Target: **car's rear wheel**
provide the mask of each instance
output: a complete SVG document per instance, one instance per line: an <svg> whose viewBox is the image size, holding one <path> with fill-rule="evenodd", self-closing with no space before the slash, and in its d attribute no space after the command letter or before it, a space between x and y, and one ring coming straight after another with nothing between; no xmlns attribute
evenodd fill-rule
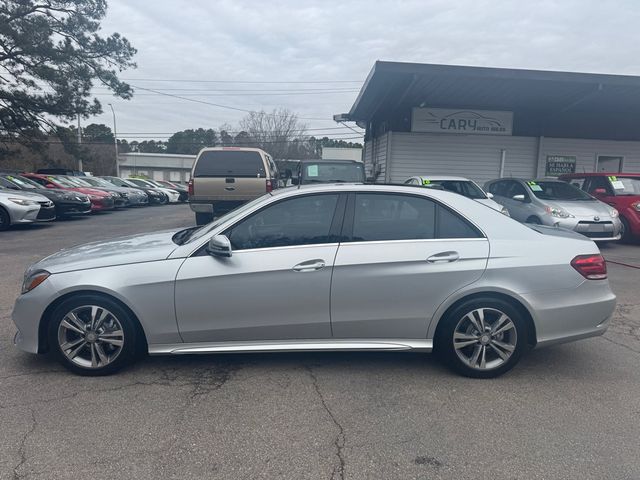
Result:
<svg viewBox="0 0 640 480"><path fill-rule="evenodd" d="M532 216L528 218L525 223L540 225L542 224L541 220L538 217Z"/></svg>
<svg viewBox="0 0 640 480"><path fill-rule="evenodd" d="M4 208L0 207L0 231L2 231L7 230L10 226L11 220L10 222L10 217L8 213Z"/></svg>
<svg viewBox="0 0 640 480"><path fill-rule="evenodd" d="M477 298L461 304L447 315L436 339L436 347L448 366L464 376L476 378L493 378L503 374L515 366L527 345L527 333L526 324L520 312L509 303L503 300L491 298Z"/></svg>
<svg viewBox="0 0 640 480"><path fill-rule="evenodd" d="M136 326L130 314L118 303L108 298L96 295L80 295L66 300L56 308L49 323L48 336L50 349L62 365L73 372L82 375L107 375L115 372L134 360L138 338Z"/></svg>

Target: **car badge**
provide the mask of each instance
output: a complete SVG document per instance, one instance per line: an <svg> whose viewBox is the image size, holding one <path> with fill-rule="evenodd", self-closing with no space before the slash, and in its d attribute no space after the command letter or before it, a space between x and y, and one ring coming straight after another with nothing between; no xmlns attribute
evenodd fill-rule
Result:
<svg viewBox="0 0 640 480"><path fill-rule="evenodd" d="M600 217L598 216L594 216L594 221L598 222L599 220L600 222Z"/></svg>

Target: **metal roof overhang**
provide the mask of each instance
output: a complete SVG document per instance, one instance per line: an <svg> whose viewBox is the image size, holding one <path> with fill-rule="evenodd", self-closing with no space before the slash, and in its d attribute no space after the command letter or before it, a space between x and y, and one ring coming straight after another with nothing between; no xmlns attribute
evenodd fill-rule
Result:
<svg viewBox="0 0 640 480"><path fill-rule="evenodd" d="M411 108L418 106L512 111L514 115L513 135L624 140L640 140L640 77L615 75L458 66L377 61L371 71L349 113L344 116L353 121L377 124L385 121L389 130L410 131Z"/></svg>

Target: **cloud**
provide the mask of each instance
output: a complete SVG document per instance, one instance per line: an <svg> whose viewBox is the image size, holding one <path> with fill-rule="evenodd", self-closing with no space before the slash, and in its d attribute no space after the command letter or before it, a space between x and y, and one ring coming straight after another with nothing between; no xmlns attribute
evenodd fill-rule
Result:
<svg viewBox="0 0 640 480"><path fill-rule="evenodd" d="M250 110L270 109L284 105L304 117L327 119L305 121L310 128L332 127L331 115L349 110L357 95L357 91L321 92L305 95L246 95L219 90L281 90L320 89L359 89L376 59L385 60L611 73L639 74L636 34L640 18L640 5L636 1L602 2L594 0L544 0L529 3L509 0L469 0L343 1L339 2L282 0L278 1L146 1L110 0L108 15L103 25L106 34L116 30L127 37L138 50L138 70L123 72L122 78L263 81L358 80L347 84L218 84L175 82L130 81L135 85ZM171 132L187 128L216 127L224 123L236 124L243 113L151 94L139 90L133 101L128 102L101 95L99 99L106 105L111 100L116 110L119 132ZM109 108L106 113L90 121L112 124ZM204 92L175 89L210 90Z"/></svg>

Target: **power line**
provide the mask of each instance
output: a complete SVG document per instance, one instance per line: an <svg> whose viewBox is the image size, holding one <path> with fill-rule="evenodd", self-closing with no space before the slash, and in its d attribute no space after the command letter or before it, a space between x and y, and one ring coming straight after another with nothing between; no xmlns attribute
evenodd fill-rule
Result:
<svg viewBox="0 0 640 480"><path fill-rule="evenodd" d="M302 132L319 131L342 130L350 127L346 126L340 126L336 127L314 128L298 129L292 130L289 132ZM179 132L119 132L122 134L126 134L155 135L172 135ZM224 130L228 133L238 133L242 132L242 130ZM214 131L218 132L217 130L213 129ZM363 133L361 132L355 132L358 133Z"/></svg>
<svg viewBox="0 0 640 480"><path fill-rule="evenodd" d="M332 88L309 88L301 89L297 88L293 89L283 89L279 88L271 89L230 89L208 88L156 88L156 90L165 92L170 91L181 91L204 92L229 92L252 93L263 93L282 92L286 93L309 92L323 92L346 91L350 92L353 91L359 91L359 89L351 87L346 87L340 88L334 87ZM94 90L105 90L112 91L109 87L96 86L98 87L93 87Z"/></svg>
<svg viewBox="0 0 640 480"><path fill-rule="evenodd" d="M161 92L157 90L140 87L132 85L134 88L155 93L159 95L171 97L191 102L214 106L220 108L252 114L259 114L260 112L244 109L216 103L195 99L173 94ZM329 121L333 122L333 119L306 117L297 117L298 119L305 120L312 120ZM269 116L286 117L286 115L262 112Z"/></svg>
<svg viewBox="0 0 640 480"><path fill-rule="evenodd" d="M225 96L229 97L234 96L289 96L312 95L321 95L350 94L358 92L360 90L352 90L348 91L335 91L311 92L305 93L301 92L279 93L278 92L274 93L181 93L182 96L203 97ZM157 93L135 93L134 97L155 95ZM96 96L112 96L110 93L97 93L92 94Z"/></svg>
<svg viewBox="0 0 640 480"><path fill-rule="evenodd" d="M210 80L188 79L181 79L137 78L136 79L130 78L122 78L121 80L126 81L139 82L137 81L150 82L164 82L187 83L208 83L231 84L332 84L355 83L362 84L363 80L325 80L303 81L250 81L228 80Z"/></svg>

